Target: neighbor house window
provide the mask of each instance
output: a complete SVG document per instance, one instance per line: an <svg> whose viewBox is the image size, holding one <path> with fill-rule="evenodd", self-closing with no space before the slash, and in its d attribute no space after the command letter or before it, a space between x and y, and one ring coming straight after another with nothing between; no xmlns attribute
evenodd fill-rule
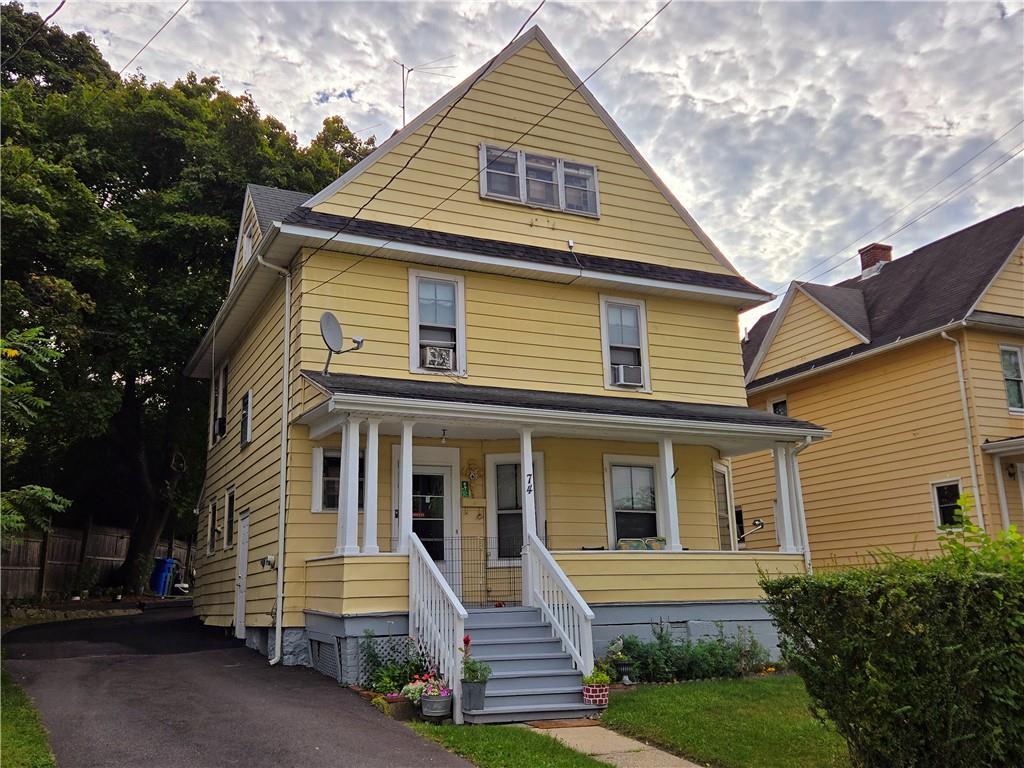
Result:
<svg viewBox="0 0 1024 768"><path fill-rule="evenodd" d="M601 297L601 315L605 388L650 391L650 378L647 351L645 305L641 300Z"/></svg>
<svg viewBox="0 0 1024 768"><path fill-rule="evenodd" d="M464 283L461 276L428 273L410 270L410 370L416 372L466 375L466 362Z"/></svg>
<svg viewBox="0 0 1024 768"><path fill-rule="evenodd" d="M215 374L212 384L211 401L211 444L214 444L226 435L227 425L228 397L228 367L225 363Z"/></svg>
<svg viewBox="0 0 1024 768"><path fill-rule="evenodd" d="M211 499L208 506L207 541L207 554L212 555L216 548L216 530L217 508L216 499Z"/></svg>
<svg viewBox="0 0 1024 768"><path fill-rule="evenodd" d="M340 497L341 477L341 464L340 451L315 448L314 455L312 512L334 513L338 511ZM358 463L357 504L359 510L364 508L365 462L364 450L360 450Z"/></svg>
<svg viewBox="0 0 1024 768"><path fill-rule="evenodd" d="M224 548L226 549L232 546L234 542L235 510L235 490L232 488L227 491L225 501L225 517Z"/></svg>
<svg viewBox="0 0 1024 768"><path fill-rule="evenodd" d="M243 448L252 441L253 394L251 389L246 392L241 401L240 434L240 444Z"/></svg>
<svg viewBox="0 0 1024 768"><path fill-rule="evenodd" d="M732 517L734 513L731 506L731 498L728 468L723 464L716 463L713 468L716 510L720 550L731 550L735 549L732 530Z"/></svg>
<svg viewBox="0 0 1024 768"><path fill-rule="evenodd" d="M627 462L616 458L606 461L611 508L610 513L612 528L611 544L614 548L619 540L631 538L646 538L658 536L658 516L656 502L656 472L653 463Z"/></svg>
<svg viewBox="0 0 1024 768"><path fill-rule="evenodd" d="M251 225L246 230L243 236L242 245L242 262L243 266L248 263L252 256L253 246L253 233Z"/></svg>
<svg viewBox="0 0 1024 768"><path fill-rule="evenodd" d="M959 480L952 480L932 483L933 500L938 526L961 526L959 499L961 494Z"/></svg>
<svg viewBox="0 0 1024 768"><path fill-rule="evenodd" d="M554 157L498 147L480 146L480 172L481 196L584 215L599 216L599 207L597 170L594 166Z"/></svg>
<svg viewBox="0 0 1024 768"><path fill-rule="evenodd" d="M520 558L523 544L523 506L522 499L523 487L520 454L487 454L486 491L488 514L488 560ZM538 536L544 539L543 454L535 452L533 456L533 476L527 479L533 492Z"/></svg>
<svg viewBox="0 0 1024 768"><path fill-rule="evenodd" d="M1024 410L1024 352L1021 347L1001 346L1000 350L1002 374L1009 407L1012 410Z"/></svg>
<svg viewBox="0 0 1024 768"><path fill-rule="evenodd" d="M769 406L769 410L776 415L784 416L788 416L788 403L787 399L783 397L770 401Z"/></svg>

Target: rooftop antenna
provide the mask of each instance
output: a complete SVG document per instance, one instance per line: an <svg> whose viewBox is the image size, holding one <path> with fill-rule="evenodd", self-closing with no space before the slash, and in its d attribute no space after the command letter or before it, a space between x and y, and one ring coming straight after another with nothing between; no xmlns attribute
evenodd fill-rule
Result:
<svg viewBox="0 0 1024 768"><path fill-rule="evenodd" d="M364 345L364 339L360 337L353 337L353 346L347 349L344 348L344 338L342 326L333 313L326 311L321 315L320 322L321 335L328 350L328 354L323 373L327 375L333 354L340 354L352 351L359 351Z"/></svg>
<svg viewBox="0 0 1024 768"><path fill-rule="evenodd" d="M439 71L441 70L454 68L455 65L443 65L439 66L435 63L451 59L455 55L449 55L411 67L396 59L392 60L401 67L402 89L401 103L402 115L402 127L404 128L406 124L406 100L408 83L411 76L414 71L422 72L424 74L442 77L452 77L454 76Z"/></svg>

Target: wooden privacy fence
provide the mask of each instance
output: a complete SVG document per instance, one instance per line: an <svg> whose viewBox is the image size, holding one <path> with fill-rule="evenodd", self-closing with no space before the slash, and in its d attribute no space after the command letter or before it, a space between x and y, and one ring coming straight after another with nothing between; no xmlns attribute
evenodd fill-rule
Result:
<svg viewBox="0 0 1024 768"><path fill-rule="evenodd" d="M124 562L130 541L130 530L103 526L91 526L84 530L53 528L48 533L28 532L4 539L2 547L2 578L0 582L0 596L5 599L33 597L48 593L72 592L84 587L108 585L112 574ZM190 542L176 539L172 543L166 540L159 543L156 552L157 557L168 556L169 543L172 557L182 564L186 574L190 570L193 550ZM79 573L87 583L79 583Z"/></svg>

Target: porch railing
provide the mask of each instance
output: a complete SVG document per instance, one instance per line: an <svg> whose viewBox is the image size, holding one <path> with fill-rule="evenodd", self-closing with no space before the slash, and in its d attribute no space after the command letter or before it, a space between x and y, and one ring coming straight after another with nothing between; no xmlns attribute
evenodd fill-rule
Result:
<svg viewBox="0 0 1024 768"><path fill-rule="evenodd" d="M594 667L592 624L594 613L537 536L530 532L524 552L527 562L525 573L528 589L526 597L540 610L562 642L564 649L573 657L575 665L585 675L591 674Z"/></svg>
<svg viewBox="0 0 1024 768"><path fill-rule="evenodd" d="M459 652L465 632L465 623L468 613L454 592L417 535L412 532L409 537L409 618L410 634L418 641L431 663L436 666L438 674L450 685L453 695L453 716L456 723L463 723L461 700L461 661Z"/></svg>

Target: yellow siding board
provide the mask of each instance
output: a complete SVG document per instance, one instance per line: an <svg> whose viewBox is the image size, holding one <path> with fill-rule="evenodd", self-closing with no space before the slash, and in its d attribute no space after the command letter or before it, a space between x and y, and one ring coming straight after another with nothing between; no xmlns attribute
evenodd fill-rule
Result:
<svg viewBox="0 0 1024 768"><path fill-rule="evenodd" d="M978 303L977 310L1019 316L1024 315L1024 245L1018 245L1001 271Z"/></svg>
<svg viewBox="0 0 1024 768"><path fill-rule="evenodd" d="M766 376L802 363L861 343L857 337L804 293L798 289L760 366L755 374L755 378Z"/></svg>

